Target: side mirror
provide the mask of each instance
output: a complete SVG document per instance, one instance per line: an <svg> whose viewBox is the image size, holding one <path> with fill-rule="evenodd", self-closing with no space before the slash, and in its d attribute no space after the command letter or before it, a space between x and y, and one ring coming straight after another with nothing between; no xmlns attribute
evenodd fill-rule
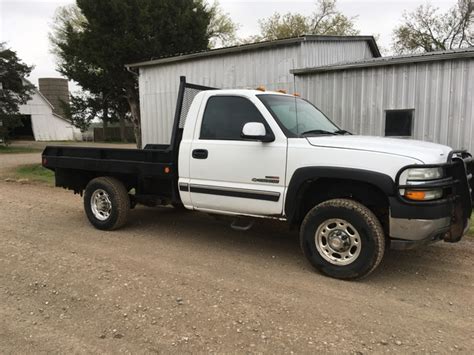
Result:
<svg viewBox="0 0 474 355"><path fill-rule="evenodd" d="M271 132L267 135L266 129L263 123L259 122L247 122L243 127L241 135L242 138L264 142L270 142L274 141L275 137Z"/></svg>

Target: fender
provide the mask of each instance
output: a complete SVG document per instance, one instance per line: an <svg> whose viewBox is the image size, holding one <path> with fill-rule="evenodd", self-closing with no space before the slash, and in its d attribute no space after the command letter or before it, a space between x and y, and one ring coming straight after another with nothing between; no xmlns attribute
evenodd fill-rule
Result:
<svg viewBox="0 0 474 355"><path fill-rule="evenodd" d="M344 179L368 183L375 186L388 196L394 196L395 192L395 184L392 178L385 174L366 170L349 168L335 167L304 167L296 170L291 178L288 188L285 201L285 214L291 225L297 216L297 211L304 194L304 184L322 178Z"/></svg>

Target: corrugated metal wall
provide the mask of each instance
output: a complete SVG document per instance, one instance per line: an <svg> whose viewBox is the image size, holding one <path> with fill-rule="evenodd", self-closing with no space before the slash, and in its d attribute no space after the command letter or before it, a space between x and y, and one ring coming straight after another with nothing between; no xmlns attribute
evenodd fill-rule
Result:
<svg viewBox="0 0 474 355"><path fill-rule="evenodd" d="M139 71L140 105L142 125L142 136L143 144L165 144L169 143L179 83L179 77L183 75L187 77L187 81L196 84L221 88L255 88L263 84L268 90L279 89L286 89L293 92L293 75L289 73L291 69L313 66L331 64L343 61L367 58L373 56L367 42L362 41L308 41L284 46L199 58L187 61L141 67Z"/></svg>
<svg viewBox="0 0 474 355"><path fill-rule="evenodd" d="M474 102L474 59L457 59L435 62L415 63L404 65L398 65L309 74L297 76L297 89L303 96L316 105L328 116L344 129L357 134L384 136L385 128L385 110L396 109L414 109L414 117L413 138L445 144L457 149L473 150Z"/></svg>

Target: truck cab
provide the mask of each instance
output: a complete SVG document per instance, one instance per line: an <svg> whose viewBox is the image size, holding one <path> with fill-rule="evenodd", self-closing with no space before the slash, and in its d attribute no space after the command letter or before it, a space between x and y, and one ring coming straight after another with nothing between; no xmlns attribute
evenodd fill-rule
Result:
<svg viewBox="0 0 474 355"><path fill-rule="evenodd" d="M407 249L421 246L437 241L458 242L467 231L471 213L473 159L467 151L455 151L446 146L421 141L352 135L339 127L308 101L292 95L260 90L208 90L186 83L182 80L171 146L149 146L137 153L111 151L58 151L57 147L47 148L43 155L43 165L56 171L56 184L79 193L85 192L84 205L91 224L102 229L113 229L125 224L127 211L137 203L153 201L157 204L183 205L186 209L229 216L238 219L270 218L286 222L300 231L300 242L303 253L312 265L323 274L340 279L356 279L370 274L380 262L386 248ZM188 88L196 91L190 106L183 109L184 97ZM127 161L116 162L121 155Z"/></svg>

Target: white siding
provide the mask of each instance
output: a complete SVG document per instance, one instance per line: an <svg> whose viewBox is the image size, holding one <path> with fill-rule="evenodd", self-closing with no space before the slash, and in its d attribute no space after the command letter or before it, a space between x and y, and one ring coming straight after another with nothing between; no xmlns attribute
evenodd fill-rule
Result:
<svg viewBox="0 0 474 355"><path fill-rule="evenodd" d="M25 105L20 106L20 113L26 115L31 115L32 127L35 140L40 141L51 141L74 140L80 139L81 135L79 130L66 121L54 115L51 107L44 98L43 98L35 91L30 101Z"/></svg>
<svg viewBox="0 0 474 355"><path fill-rule="evenodd" d="M434 62L419 63L316 73L297 76L297 88L303 97L314 103L327 115L343 128L357 134L384 136L385 128L385 110L394 109L414 109L414 123L413 138L445 144L457 149L473 150L474 112L474 59L457 59Z"/></svg>
<svg viewBox="0 0 474 355"><path fill-rule="evenodd" d="M291 92L295 91L293 86L294 78L290 73L290 69L329 64L343 61L361 59L374 56L365 40L352 41L308 41L281 46L198 58L191 60L179 62L173 62L151 66L145 66L140 68L139 86L143 144L169 144L180 76L186 76L188 82L208 86L223 88L255 88L263 84L268 90L285 89Z"/></svg>

